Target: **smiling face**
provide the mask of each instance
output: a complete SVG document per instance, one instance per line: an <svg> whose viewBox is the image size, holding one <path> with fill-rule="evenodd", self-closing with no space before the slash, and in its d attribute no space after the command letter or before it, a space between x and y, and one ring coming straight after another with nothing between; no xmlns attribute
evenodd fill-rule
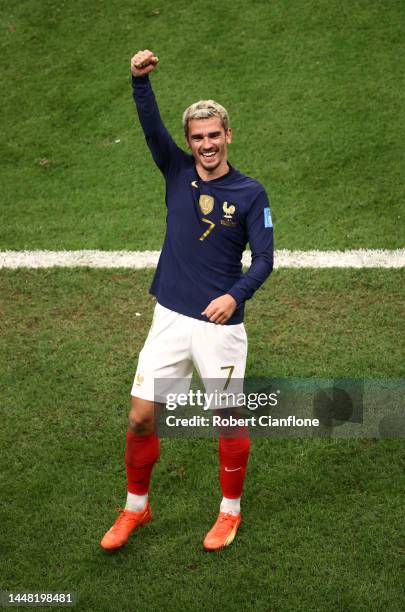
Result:
<svg viewBox="0 0 405 612"><path fill-rule="evenodd" d="M232 133L230 128L225 130L219 117L213 116L205 119L189 119L188 126L187 143L194 157L197 171L200 176L203 180L210 180L220 177L228 172L227 155L227 145L231 143L232 137Z"/></svg>

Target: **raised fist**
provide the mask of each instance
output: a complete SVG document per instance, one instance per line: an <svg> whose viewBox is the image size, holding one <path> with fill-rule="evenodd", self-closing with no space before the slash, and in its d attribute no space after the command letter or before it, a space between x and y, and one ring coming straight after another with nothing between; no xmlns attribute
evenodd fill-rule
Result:
<svg viewBox="0 0 405 612"><path fill-rule="evenodd" d="M142 51L138 51L131 59L131 72L134 77L142 76L147 74L153 70L159 61L152 51L148 50L144 50Z"/></svg>

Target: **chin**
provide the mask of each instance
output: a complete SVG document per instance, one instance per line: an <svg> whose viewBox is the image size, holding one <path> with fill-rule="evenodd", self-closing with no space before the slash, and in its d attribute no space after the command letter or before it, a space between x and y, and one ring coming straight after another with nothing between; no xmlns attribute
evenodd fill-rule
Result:
<svg viewBox="0 0 405 612"><path fill-rule="evenodd" d="M218 168L220 164L220 162L216 162L218 163L210 164L202 163L203 168L208 171L212 171Z"/></svg>

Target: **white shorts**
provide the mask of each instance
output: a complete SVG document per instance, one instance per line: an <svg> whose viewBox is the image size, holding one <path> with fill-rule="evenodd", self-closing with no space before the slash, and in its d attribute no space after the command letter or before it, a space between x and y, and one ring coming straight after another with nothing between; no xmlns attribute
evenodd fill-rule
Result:
<svg viewBox="0 0 405 612"><path fill-rule="evenodd" d="M242 390L246 364L247 350L247 338L244 324L228 325L218 325L189 317L172 311L156 303L152 324L144 346L139 355L138 364L131 392L132 396L152 401L164 401L161 391L163 387L166 393L188 393L194 366L208 392L207 384L212 388L222 380L221 390L225 388L230 392L238 392Z"/></svg>

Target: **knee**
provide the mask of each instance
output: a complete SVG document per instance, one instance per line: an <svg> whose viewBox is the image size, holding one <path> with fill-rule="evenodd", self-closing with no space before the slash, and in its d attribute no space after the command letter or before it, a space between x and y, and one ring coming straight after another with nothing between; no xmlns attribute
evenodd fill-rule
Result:
<svg viewBox="0 0 405 612"><path fill-rule="evenodd" d="M142 409L142 407L137 406L135 402L133 402L128 416L128 425L134 434L141 435L148 435L154 433L154 418L153 409Z"/></svg>
<svg viewBox="0 0 405 612"><path fill-rule="evenodd" d="M153 433L154 429L154 419L145 415L141 415L136 412L131 410L129 414L128 421L128 425L131 430L136 434L141 435L147 435Z"/></svg>

